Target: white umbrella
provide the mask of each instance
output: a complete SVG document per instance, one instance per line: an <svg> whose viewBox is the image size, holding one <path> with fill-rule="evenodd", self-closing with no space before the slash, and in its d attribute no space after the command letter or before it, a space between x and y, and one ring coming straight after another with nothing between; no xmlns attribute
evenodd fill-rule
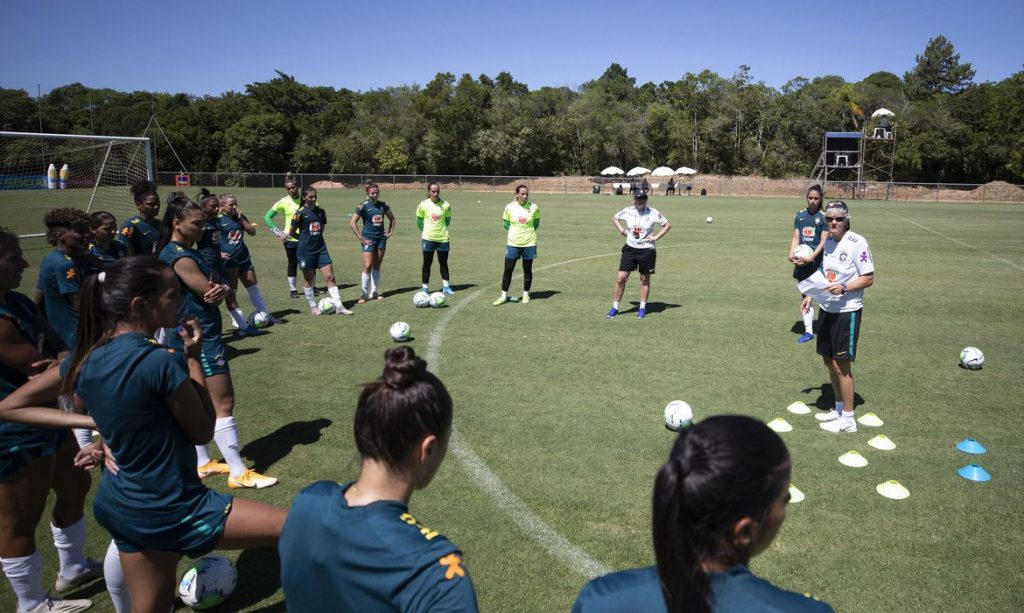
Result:
<svg viewBox="0 0 1024 613"><path fill-rule="evenodd" d="M650 170L643 167L638 166L631 169L627 172L627 176L634 176L643 175L647 174L651 172Z"/></svg>
<svg viewBox="0 0 1024 613"><path fill-rule="evenodd" d="M654 176L672 176L677 173L671 168L666 166L660 166L653 170L651 174Z"/></svg>
<svg viewBox="0 0 1024 613"><path fill-rule="evenodd" d="M871 117L876 118L884 116L892 117L896 116L894 112L885 108L880 108L872 113Z"/></svg>
<svg viewBox="0 0 1024 613"><path fill-rule="evenodd" d="M620 175L625 174L623 170L615 166L609 166L599 173L604 176L615 175Z"/></svg>
<svg viewBox="0 0 1024 613"><path fill-rule="evenodd" d="M688 175L693 175L697 174L697 171L691 168L683 166L675 170L675 174Z"/></svg>

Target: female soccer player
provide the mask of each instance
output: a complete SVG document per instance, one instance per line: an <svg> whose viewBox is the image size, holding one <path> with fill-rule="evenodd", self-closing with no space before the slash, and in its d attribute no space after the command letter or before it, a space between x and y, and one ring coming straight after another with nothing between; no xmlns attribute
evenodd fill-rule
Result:
<svg viewBox="0 0 1024 613"><path fill-rule="evenodd" d="M451 222L451 205L440 197L440 183L429 183L428 188L428 198L423 200L418 206L416 212L416 220L418 228L422 230L421 243L423 254L423 261L421 275L423 292L429 293L429 282L434 253L437 254L443 286L442 291L448 295L454 295L455 291L451 288L448 261L450 247L448 227Z"/></svg>
<svg viewBox="0 0 1024 613"><path fill-rule="evenodd" d="M312 314L319 316L320 312L315 299L314 286L316 270L320 270L326 282L331 298L335 305L335 312L344 315L351 315L352 311L345 308L340 297L340 292L336 283L332 262L323 237L323 231L327 221L326 212L317 205L317 189L306 185L302 190L303 205L292 217L290 235L298 238L297 256L298 266L303 271L304 285L304 292Z"/></svg>
<svg viewBox="0 0 1024 613"><path fill-rule="evenodd" d="M806 194L807 208L798 211L794 219L794 228L788 254L789 261L794 264L793 277L799 282L805 280L820 268L823 245L821 235L825 229L825 220L821 210L821 206L824 194L820 185L815 184L808 189ZM814 338L813 328L814 310L813 304L807 304L801 299L800 311L804 327L804 334L796 341L801 344L806 343ZM800 243L808 246L814 251L810 257L802 258L793 255L793 251Z"/></svg>
<svg viewBox="0 0 1024 613"><path fill-rule="evenodd" d="M105 472L94 501L94 517L114 537L134 611L168 611L174 603L175 570L182 553L196 558L212 550L270 546L276 543L286 515L286 510L205 489L196 473L194 445L206 443L214 432L214 412L206 386L202 324L189 319L178 330L181 353L156 343L150 336L160 327L176 327L183 298L175 272L153 258L128 257L115 263L109 270L88 280L83 289L83 309L79 338L74 357L34 379L10 396L11 402L1 407L23 420L54 427L71 425L99 428L117 469ZM58 393L76 392L89 412L88 417L35 406ZM198 234L202 229L201 211L196 207L190 231ZM172 216L177 204L172 194Z"/></svg>
<svg viewBox="0 0 1024 613"><path fill-rule="evenodd" d="M528 303L530 299L529 292L532 285L532 265L537 253L537 230L540 224L540 207L529 200L529 188L525 185L518 185L515 191L515 200L506 206L503 213L503 224L508 233L500 297L492 305L497 306L509 302L508 291L517 260L522 257L523 267L524 290L521 303Z"/></svg>
<svg viewBox="0 0 1024 613"><path fill-rule="evenodd" d="M160 207L160 202L156 183L143 179L132 185L131 192L139 215L134 215L125 220L119 229L120 239L126 246L128 255L147 254L155 254L155 247L160 238L160 222L158 218Z"/></svg>
<svg viewBox="0 0 1024 613"><path fill-rule="evenodd" d="M854 409L855 387L851 367L855 358L862 316L864 290L874 284L874 265L871 251L865 237L850 231L850 215L847 204L842 201L832 201L826 206L824 216L828 226L828 237L824 240L822 269L828 284L826 288L832 296L820 304L818 327L817 352L821 356L828 371L836 400L834 410L816 415L822 429L833 432L857 432ZM803 308L810 308L811 298L803 298Z"/></svg>
<svg viewBox="0 0 1024 613"><path fill-rule="evenodd" d="M73 466L78 446L66 432L0 421L0 562L12 588L19 612L81 611L91 606L90 600L50 600L41 583L42 559L35 545L36 528L45 510L48 493L52 488L55 498L50 525L61 564L54 591L63 592L84 584L102 575L102 564L84 557L83 549L86 527L83 508L91 482L88 472ZM19 387L51 365L60 343L41 317L30 299L14 290L20 285L23 273L28 266L15 235L0 227L0 401L4 400ZM48 339L50 347L39 348L39 338Z"/></svg>
<svg viewBox="0 0 1024 613"><path fill-rule="evenodd" d="M220 248L227 280L232 289L232 294L228 300L233 319L240 317L244 323L246 321L237 301L237 289L240 277L252 304L257 310L271 314L259 290L255 269L247 247L244 242L244 234L254 236L256 232L255 228L238 208L236 195L222 193L219 197L220 211L217 221L220 231ZM271 320L275 323L283 322L271 315Z"/></svg>
<svg viewBox="0 0 1024 613"><path fill-rule="evenodd" d="M624 292L626 283L633 269L639 271L641 284L640 293L640 303L637 315L638 319L646 318L650 286L650 278L654 274L656 259L655 242L665 235L671 228L669 221L658 211L648 206L648 194L642 191L635 194L633 206L625 208L614 215L612 221L619 233L627 239L623 246L615 287L613 291L613 304L606 317L613 318L619 313L620 301ZM661 226L655 235L654 225ZM624 228L621 222L625 222L628 229Z"/></svg>
<svg viewBox="0 0 1024 613"><path fill-rule="evenodd" d="M67 347L74 347L78 320L79 292L86 277L99 271L93 258L87 256L89 248L90 222L86 212L72 208L63 208L49 211L43 218L47 229L46 239L55 249L41 261L36 301L45 318L58 334Z"/></svg>
<svg viewBox="0 0 1024 613"><path fill-rule="evenodd" d="M291 298L297 299L298 295L296 282L297 270L297 263L296 250L298 243L298 239L290 236L289 231L290 220L301 205L300 189L295 178L289 172L286 176L284 185L287 195L276 202L264 215L264 220L271 232L283 243L287 258L287 277ZM281 213L285 221L284 229L278 228L274 221L274 217Z"/></svg>
<svg viewBox="0 0 1024 613"><path fill-rule="evenodd" d="M117 224L116 219L111 213L104 211L97 211L89 214L91 243L89 253L100 261L104 267L108 266L118 259L127 255L127 250L124 244L116 240L117 234Z"/></svg>
<svg viewBox="0 0 1024 613"><path fill-rule="evenodd" d="M361 244L362 262L361 284L362 294L357 302L361 304L372 298L384 300L380 289L381 275L381 267L385 254L388 238L392 235L397 223L396 219L389 206L384 202L379 200L379 186L371 182L366 185L367 200L357 206L350 219L350 227ZM361 232L357 225L357 219L362 221ZM385 216L388 221L388 229L384 229Z"/></svg>
<svg viewBox="0 0 1024 613"><path fill-rule="evenodd" d="M445 387L409 346L387 350L382 377L364 387L359 399L354 422L355 441L362 461L359 480L341 485L332 481L321 481L306 488L295 497L280 540L281 578L289 611L321 610L326 602L335 610L477 611L475 592L458 548L439 533L418 523L407 508L414 491L428 486L445 457L452 426L452 400Z"/></svg>
<svg viewBox="0 0 1024 613"><path fill-rule="evenodd" d="M231 292L228 284L213 282L211 268L192 246L206 231L207 215L202 207L189 199L181 192L174 192L168 197L158 254L160 261L170 267L180 280L183 297L180 314L182 319L195 318L203 330L201 351L205 382L209 390L217 416L213 437L226 463L212 461L204 443L196 447L198 473L200 477L229 473L228 486L232 488L264 488L277 484L277 479L262 475L244 465L241 458L238 433L233 413L235 402L233 384L221 337L221 317L217 306ZM181 349L181 338L172 338L170 344Z"/></svg>
<svg viewBox="0 0 1024 613"><path fill-rule="evenodd" d="M723 415L709 417L681 431L668 459L657 474L653 498L652 530L657 566L616 572L593 580L582 589L573 607L573 612L667 611L675 613L788 611L825 613L833 610L826 604L777 587L749 572L749 560L767 549L785 519L791 466L790 456L781 438L762 423L746 416Z"/></svg>

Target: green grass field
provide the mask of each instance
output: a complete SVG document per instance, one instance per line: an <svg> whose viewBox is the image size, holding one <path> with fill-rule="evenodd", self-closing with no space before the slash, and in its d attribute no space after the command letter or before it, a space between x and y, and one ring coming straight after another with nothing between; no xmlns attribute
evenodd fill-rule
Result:
<svg viewBox="0 0 1024 613"><path fill-rule="evenodd" d="M504 241L499 212L512 194L452 192L452 281L458 291L446 309L414 309L410 298L419 285L420 253L413 212L423 193L383 191L400 221L382 269L386 301L354 307L354 317L310 317L302 300L288 299L282 249L262 225L249 243L268 304L290 321L260 338L228 338L244 454L258 469L281 478L280 486L242 496L282 505L315 479L350 480L358 471L350 427L359 385L379 374L391 322L410 322L416 350L427 356L454 396L456 433L448 459L432 486L414 497L411 510L422 523L443 532L463 549L485 611L567 611L590 572L650 564L649 498L654 476L674 438L661 424L661 409L671 399L686 399L700 417L725 411L788 420L795 430L783 435L794 459L793 480L807 499L789 507L788 519L771 548L752 563L754 571L785 587L817 595L841 611L1021 611L1020 574L1024 564L1021 409L1024 317L1024 208L1019 205L852 202L852 228L870 241L876 262L877 284L868 290L855 373L861 413L874 411L886 425L845 436L821 432L812 416L789 415L784 408L796 399L824 408L831 399L826 373L813 347L795 344L798 297L786 257L794 214L803 199L651 198L674 226L660 243L649 318L638 322L633 311L606 321L621 240L609 220L629 199L604 195L533 194L543 216L531 303L490 306L499 291ZM276 551L231 552L239 567L239 587L222 611L284 611ZM320 198L330 217L326 235L347 304L357 297L359 257L346 220L362 194L352 190L321 190ZM240 207L256 220L283 191L239 188ZM966 345L979 346L988 358L983 371L959 369L958 351ZM44 521L38 533L47 581L52 584L57 559ZM889 479L899 479L912 495L896 502L877 495L874 486ZM968 482L955 471L976 460L994 476L989 483ZM953 446L968 435L988 446L986 456L966 456ZM101 558L109 538L91 522L88 552ZM75 594L94 598L97 612L112 610L98 583ZM870 461L865 469L846 468L836 458L856 449ZM866 445L875 434L887 434L898 447L886 453ZM47 249L40 239L23 243L34 267ZM629 312L638 298L638 280L632 278L623 303ZM0 610L14 608L7 586L0 593ZM225 478L211 478L210 486L226 490Z"/></svg>

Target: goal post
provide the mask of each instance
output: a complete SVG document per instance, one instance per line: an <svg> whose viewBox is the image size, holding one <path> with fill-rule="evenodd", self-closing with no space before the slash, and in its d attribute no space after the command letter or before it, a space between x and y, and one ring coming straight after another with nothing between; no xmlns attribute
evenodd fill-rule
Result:
<svg viewBox="0 0 1024 613"><path fill-rule="evenodd" d="M102 136L9 132L0 131L0 213L1 225L8 227L23 238L43 235L42 217L50 209L62 207L75 207L86 211L107 210L120 220L136 212L128 190L135 181L154 178L151 139L142 137Z"/></svg>

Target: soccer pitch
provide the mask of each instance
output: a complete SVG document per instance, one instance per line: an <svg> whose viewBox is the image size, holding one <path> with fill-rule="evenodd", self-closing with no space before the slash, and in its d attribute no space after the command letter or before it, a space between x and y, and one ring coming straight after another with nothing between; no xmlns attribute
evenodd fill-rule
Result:
<svg viewBox="0 0 1024 613"><path fill-rule="evenodd" d="M825 408L832 401L827 374L812 345L796 345L798 296L786 257L794 216L804 198L756 199L653 196L650 201L674 226L659 244L648 318L637 321L638 277L630 278L619 318L606 320L622 239L611 224L611 215L631 202L628 197L532 193L543 212L531 303L490 306L499 291L505 235L499 215L512 193L444 192L453 209L451 275L456 292L445 309L415 309L410 298L420 285L420 246L413 211L425 193L389 190L385 184L380 198L392 205L399 222L383 264L384 301L357 306L360 255L347 218L363 196L358 190L319 190L320 202L329 214L325 234L345 301L356 315L311 317L303 300L288 299L283 250L260 219L283 190L231 189L259 232L247 240L267 303L289 321L262 337L239 339L227 333L243 454L256 469L282 479L276 488L239 495L283 506L314 480L353 480L359 468L350 428L359 386L380 374L392 322L406 321L412 326L414 346L447 385L455 401L455 433L448 457L432 486L413 497L411 511L421 523L442 532L463 549L483 611L565 611L592 573L653 563L649 518L653 478L675 437L662 426L662 408L673 398L689 401L698 418L717 413L745 413L766 421L783 416L795 429L782 435L793 457L793 481L807 499L789 506L787 520L771 548L752 562L753 571L781 586L817 596L842 611L1022 610L1020 579L1024 556L1019 510L1024 506L1021 412L1024 316L1024 209L1021 205L851 201L852 230L868 238L876 264L876 284L867 290L855 375L860 413L875 412L886 424L839 436L821 431L812 415L791 415L784 407L797 400ZM276 551L229 552L239 567L239 586L221 611L284 611ZM44 520L36 538L44 560L44 585L52 585L58 561ZM31 294L46 245L35 237L22 242L31 264L21 291ZM966 371L957 366L959 350L970 344L987 356L982 371ZM904 484L912 495L901 502L880 497L874 486L892 478ZM110 538L90 518L88 554L101 559ZM73 594L94 599L96 611L113 610L99 582ZM987 483L969 482L956 470L976 461L994 477ZM964 437L975 437L989 449L984 456L967 456L953 447ZM847 468L836 459L852 449L869 459L865 468ZM893 439L897 449L879 452L866 443L878 433ZM7 587L0 591L0 609L15 607ZM227 492L224 477L210 477L207 485ZM520 266L509 293L521 294ZM118 221L134 211L126 196ZM441 287L435 262L431 288Z"/></svg>

